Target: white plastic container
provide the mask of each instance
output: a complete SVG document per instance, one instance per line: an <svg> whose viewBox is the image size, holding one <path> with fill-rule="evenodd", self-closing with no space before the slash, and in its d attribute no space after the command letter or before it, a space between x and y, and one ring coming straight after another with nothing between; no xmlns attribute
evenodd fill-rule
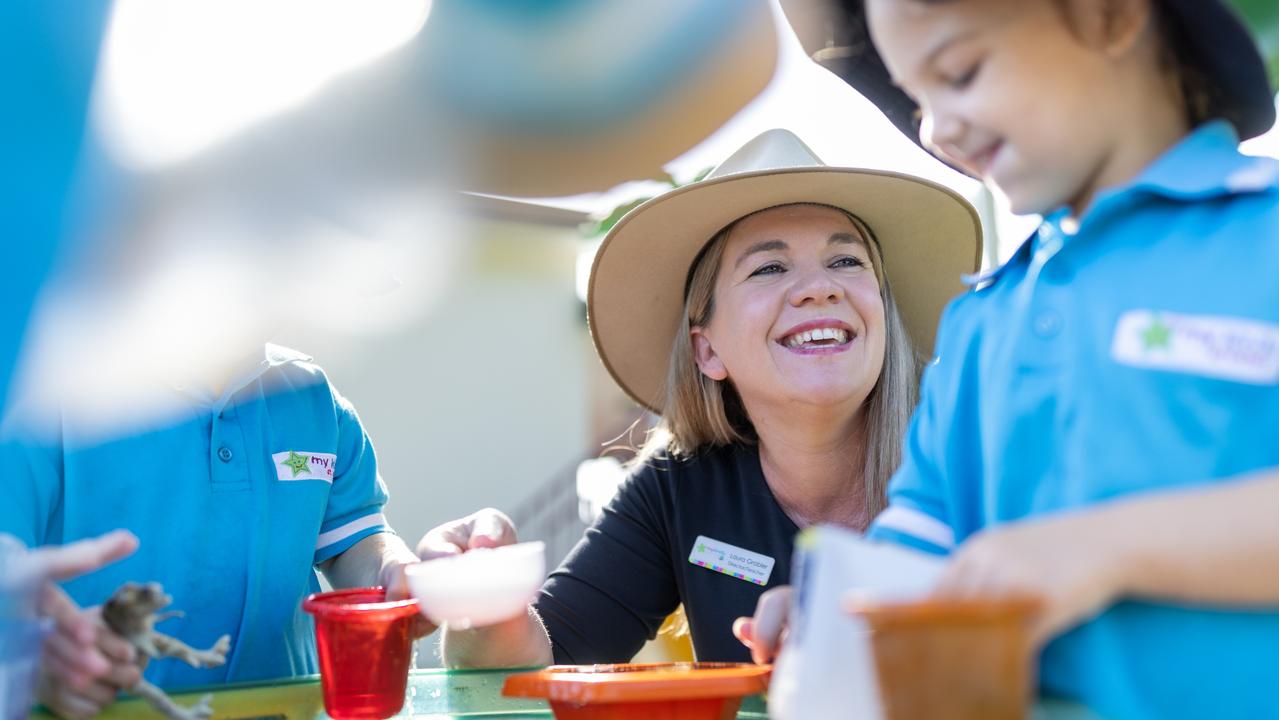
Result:
<svg viewBox="0 0 1279 720"><path fill-rule="evenodd" d="M408 566L405 570L411 592L417 598L421 612L434 623L460 629L492 625L524 614L546 577L545 545L541 542L529 542L492 549L475 549L459 555L431 560Z"/></svg>

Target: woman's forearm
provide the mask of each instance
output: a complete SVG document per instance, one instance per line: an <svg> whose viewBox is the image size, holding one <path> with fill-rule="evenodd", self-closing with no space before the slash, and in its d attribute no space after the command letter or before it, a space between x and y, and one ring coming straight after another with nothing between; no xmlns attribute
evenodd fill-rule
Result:
<svg viewBox="0 0 1279 720"><path fill-rule="evenodd" d="M525 667L550 665L553 660L550 640L540 618L531 605L526 614L508 621L488 627L465 630L457 630L446 626L442 634L441 653L445 667Z"/></svg>
<svg viewBox="0 0 1279 720"><path fill-rule="evenodd" d="M1117 552L1123 553L1120 594L1132 597L1206 604L1249 606L1279 606L1279 470L1272 469L1232 482L1194 489L1173 491L1117 502L1097 512L1105 533Z"/></svg>

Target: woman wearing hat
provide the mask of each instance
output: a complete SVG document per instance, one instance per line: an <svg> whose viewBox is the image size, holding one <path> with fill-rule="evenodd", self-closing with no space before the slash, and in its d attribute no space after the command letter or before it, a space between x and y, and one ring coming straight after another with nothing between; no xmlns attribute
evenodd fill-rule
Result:
<svg viewBox="0 0 1279 720"><path fill-rule="evenodd" d="M900 459L902 438L916 395L918 349L928 350L942 304L961 289L960 274L974 270L980 253L980 226L974 209L956 194L924 180L893 173L826 167L794 134L775 129L755 138L700 182L671 191L642 205L617 224L600 248L591 276L588 309L592 334L601 359L619 385L637 402L661 415L661 424L616 496L559 569L551 574L526 617L485 629L445 632L446 664L496 666L627 661L681 602L686 609L697 658L714 661L747 660L750 653L733 634L734 619L753 614L762 592L789 583L793 538L800 528L820 522L864 529L884 504L885 483ZM429 531L417 548L424 558L512 542L516 531L500 512L489 509Z"/></svg>

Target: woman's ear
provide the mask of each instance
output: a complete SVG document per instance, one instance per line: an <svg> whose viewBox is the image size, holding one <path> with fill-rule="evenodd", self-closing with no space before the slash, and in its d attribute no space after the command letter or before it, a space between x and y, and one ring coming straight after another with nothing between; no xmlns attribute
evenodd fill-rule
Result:
<svg viewBox="0 0 1279 720"><path fill-rule="evenodd" d="M716 353L709 338L702 327L694 326L690 330L694 359L700 371L707 377L713 380L720 381L725 380L728 376L727 371L723 363Z"/></svg>

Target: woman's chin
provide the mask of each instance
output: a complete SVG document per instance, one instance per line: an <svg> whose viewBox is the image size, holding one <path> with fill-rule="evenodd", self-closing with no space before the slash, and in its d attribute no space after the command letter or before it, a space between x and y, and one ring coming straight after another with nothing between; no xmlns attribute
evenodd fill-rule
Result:
<svg viewBox="0 0 1279 720"><path fill-rule="evenodd" d="M812 406L836 408L846 407L853 413L868 394L868 390L851 382L846 377L836 381L829 379L809 379L789 384L786 389L786 397L791 402Z"/></svg>

